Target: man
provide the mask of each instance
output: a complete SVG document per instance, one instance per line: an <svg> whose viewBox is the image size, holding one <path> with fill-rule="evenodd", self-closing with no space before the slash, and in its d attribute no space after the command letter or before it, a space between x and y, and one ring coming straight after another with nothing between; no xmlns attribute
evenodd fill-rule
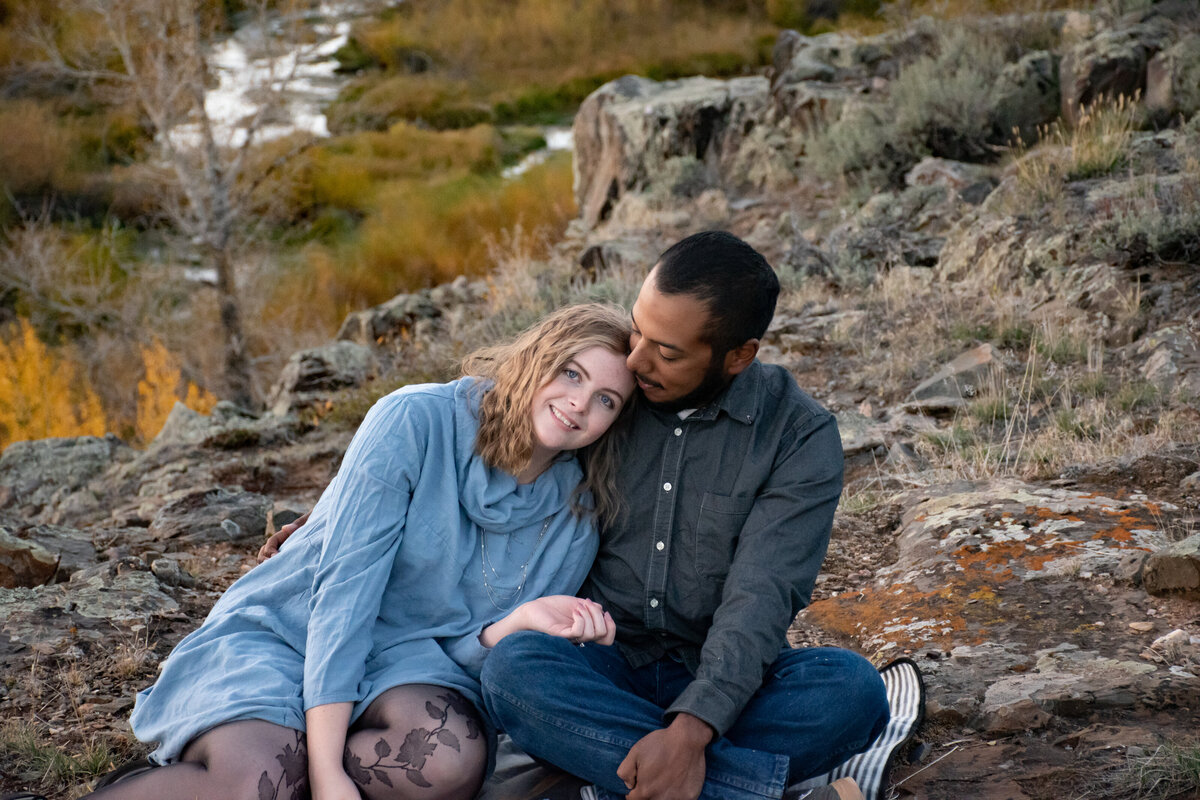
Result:
<svg viewBox="0 0 1200 800"><path fill-rule="evenodd" d="M490 653L482 675L487 711L524 751L594 783L600 797L626 795L633 800L781 797L787 785L830 769L870 745L889 717L883 683L867 660L834 648L788 650L785 633L795 615L809 600L827 546L842 482L843 456L834 418L800 390L787 370L756 361L759 344L772 318L780 285L761 254L729 233L705 231L669 248L650 272L633 307L630 366L647 402L638 412L621 453L618 489L627 506L620 522L601 532L600 552L580 594L599 602L616 620L616 646L577 646L532 632L509 636ZM861 797L856 788L842 786L834 796Z"/></svg>
<svg viewBox="0 0 1200 800"><path fill-rule="evenodd" d="M528 753L593 783L600 799L625 795L633 800L780 798L789 784L827 771L868 746L887 724L888 708L883 683L870 663L850 651L828 648L790 650L785 633L796 613L808 603L828 542L842 483L843 457L834 418L799 389L787 370L756 361L757 350L774 312L779 286L773 270L756 250L729 233L705 232L686 238L666 251L649 273L633 306L630 366L647 402L637 411L621 451L618 490L626 505L620 521L601 532L601 547L581 594L601 604L616 622L615 646L579 645L528 631L508 636L489 653L482 675L485 704L496 722ZM823 797L862 798L853 782L843 779Z"/></svg>

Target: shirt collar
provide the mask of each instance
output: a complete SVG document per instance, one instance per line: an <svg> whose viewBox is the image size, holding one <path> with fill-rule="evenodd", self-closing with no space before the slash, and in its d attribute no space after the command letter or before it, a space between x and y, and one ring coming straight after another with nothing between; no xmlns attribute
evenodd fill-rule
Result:
<svg viewBox="0 0 1200 800"><path fill-rule="evenodd" d="M745 424L752 424L756 416L762 380L762 369L761 364L756 358L750 366L734 377L733 381L713 401L696 411L690 418L698 420L714 420L722 409L732 419Z"/></svg>

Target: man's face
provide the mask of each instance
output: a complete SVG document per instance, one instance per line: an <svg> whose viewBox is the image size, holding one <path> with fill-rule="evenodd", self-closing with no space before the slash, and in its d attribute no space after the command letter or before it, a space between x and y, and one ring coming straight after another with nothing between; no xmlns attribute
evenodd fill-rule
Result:
<svg viewBox="0 0 1200 800"><path fill-rule="evenodd" d="M702 338L707 329L710 315L705 303L689 295L669 295L658 292L655 282L656 270L652 270L644 282L632 311L631 351L626 361L645 397L651 404L673 410L697 407L705 403L718 393L727 381L721 358L714 359L712 347Z"/></svg>

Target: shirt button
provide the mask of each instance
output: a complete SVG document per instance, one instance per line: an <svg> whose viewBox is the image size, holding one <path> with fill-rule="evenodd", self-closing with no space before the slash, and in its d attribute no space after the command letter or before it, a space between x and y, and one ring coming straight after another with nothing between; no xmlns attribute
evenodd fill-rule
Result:
<svg viewBox="0 0 1200 800"><path fill-rule="evenodd" d="M667 482L663 484L663 490L669 492L672 488L672 484L669 482Z"/></svg>
<svg viewBox="0 0 1200 800"><path fill-rule="evenodd" d="M674 431L674 436L678 436L682 435L682 428L677 427Z"/></svg>
<svg viewBox="0 0 1200 800"><path fill-rule="evenodd" d="M655 598L650 600L650 604L651 608L657 608L659 604L659 601Z"/></svg>
<svg viewBox="0 0 1200 800"><path fill-rule="evenodd" d="M660 541L656 543L656 548L659 552L660 551L664 550L665 546L664 542Z"/></svg>

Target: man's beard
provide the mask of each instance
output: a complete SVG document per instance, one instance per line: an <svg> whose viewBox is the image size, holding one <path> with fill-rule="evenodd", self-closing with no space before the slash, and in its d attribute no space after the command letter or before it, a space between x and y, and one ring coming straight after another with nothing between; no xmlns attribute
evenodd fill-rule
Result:
<svg viewBox="0 0 1200 800"><path fill-rule="evenodd" d="M724 353L719 356L714 354L711 360L707 371L699 386L685 395L675 400L660 402L647 401L652 408L662 411L675 413L686 409L693 409L702 407L715 398L733 379L724 373Z"/></svg>

